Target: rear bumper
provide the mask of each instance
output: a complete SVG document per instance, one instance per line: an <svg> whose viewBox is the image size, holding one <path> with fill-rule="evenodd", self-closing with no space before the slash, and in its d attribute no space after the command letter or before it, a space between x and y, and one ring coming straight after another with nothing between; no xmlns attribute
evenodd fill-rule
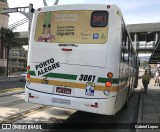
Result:
<svg viewBox="0 0 160 132"><path fill-rule="evenodd" d="M113 115L115 103L116 97L112 97L104 99L98 99L80 98L68 96L62 96L54 94L51 94L43 93L26 88L25 89L25 101L32 103L47 105L59 107L65 108L78 110L83 111L100 114L109 115Z"/></svg>

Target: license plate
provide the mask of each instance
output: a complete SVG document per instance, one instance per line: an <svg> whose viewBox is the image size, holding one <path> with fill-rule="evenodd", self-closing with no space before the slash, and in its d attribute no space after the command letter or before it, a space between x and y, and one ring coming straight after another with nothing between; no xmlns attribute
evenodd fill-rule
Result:
<svg viewBox="0 0 160 132"><path fill-rule="evenodd" d="M71 89L68 88L58 87L57 86L56 91L57 93L70 94L71 94Z"/></svg>

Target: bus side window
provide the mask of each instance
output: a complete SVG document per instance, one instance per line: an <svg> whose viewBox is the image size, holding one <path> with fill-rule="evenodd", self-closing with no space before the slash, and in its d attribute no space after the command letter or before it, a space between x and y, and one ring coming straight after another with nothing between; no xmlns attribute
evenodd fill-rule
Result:
<svg viewBox="0 0 160 132"><path fill-rule="evenodd" d="M122 20L122 51L121 49L122 52L121 61L128 63L129 62L129 58L128 47L128 41L129 43L127 34L124 24Z"/></svg>
<svg viewBox="0 0 160 132"><path fill-rule="evenodd" d="M122 45L125 47L129 46L127 44L127 35L124 25L122 25Z"/></svg>
<svg viewBox="0 0 160 132"><path fill-rule="evenodd" d="M124 62L128 63L129 61L129 55L127 50L125 53L124 51Z"/></svg>
<svg viewBox="0 0 160 132"><path fill-rule="evenodd" d="M128 63L129 61L129 55L128 51L126 47L122 47L122 54L121 61Z"/></svg>

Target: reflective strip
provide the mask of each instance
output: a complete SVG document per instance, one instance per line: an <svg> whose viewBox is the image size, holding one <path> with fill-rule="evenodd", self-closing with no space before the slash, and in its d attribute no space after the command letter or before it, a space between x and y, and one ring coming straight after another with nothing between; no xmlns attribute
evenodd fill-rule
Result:
<svg viewBox="0 0 160 132"><path fill-rule="evenodd" d="M41 76L44 77L57 78L62 79L73 80L77 80L78 75L70 74L56 73L48 73L48 74ZM124 82L128 81L129 78L128 77L122 78L110 78L98 77L97 82L98 83L104 83L104 84L108 81L109 81L113 84L118 84L120 82L126 81ZM35 71L29 71L30 75L35 76L36 76L36 75Z"/></svg>
<svg viewBox="0 0 160 132"><path fill-rule="evenodd" d="M77 75L68 74L56 73L49 73L43 76L45 77L56 78L65 79L72 80L76 80L77 79Z"/></svg>
<svg viewBox="0 0 160 132"><path fill-rule="evenodd" d="M61 86L63 86L75 88L86 89L86 84L71 82L58 81L54 80L48 80L48 85ZM105 86L95 85L95 90L99 91L103 91L107 89L108 90L112 92L115 92L120 90L120 87L116 86L107 87ZM31 78L30 77L29 81L35 83L40 83L41 85L41 82L45 79Z"/></svg>

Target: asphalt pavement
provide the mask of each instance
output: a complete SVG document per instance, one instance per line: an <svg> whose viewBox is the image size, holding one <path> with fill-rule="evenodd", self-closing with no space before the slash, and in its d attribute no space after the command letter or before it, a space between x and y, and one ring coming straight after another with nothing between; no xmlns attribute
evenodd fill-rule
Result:
<svg viewBox="0 0 160 132"><path fill-rule="evenodd" d="M19 79L19 77L9 77L11 78L7 77L0 77L0 91L2 89L15 88L20 87L24 88L25 86L25 82L21 82Z"/></svg>
<svg viewBox="0 0 160 132"><path fill-rule="evenodd" d="M140 86L143 90L142 89L141 95L140 104L138 120L138 123L141 123L134 127L138 128L137 129L137 132L160 132L160 86L154 86L154 79L152 78L149 85L148 86L148 91L147 93L143 92L144 91L142 83L141 84L142 80L139 81L139 88Z"/></svg>

